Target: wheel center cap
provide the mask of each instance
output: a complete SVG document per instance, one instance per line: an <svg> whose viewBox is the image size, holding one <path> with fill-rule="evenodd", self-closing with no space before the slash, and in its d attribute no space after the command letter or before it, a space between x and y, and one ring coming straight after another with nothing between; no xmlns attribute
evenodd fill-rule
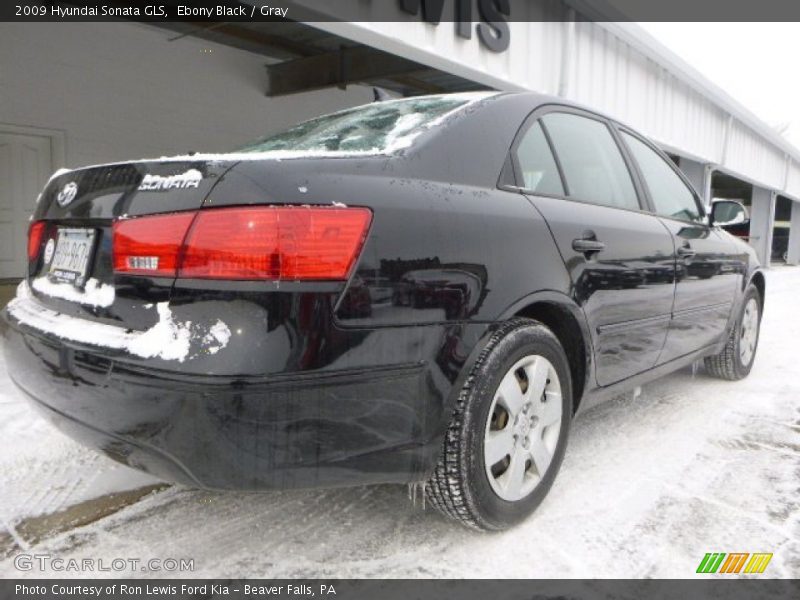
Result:
<svg viewBox="0 0 800 600"><path fill-rule="evenodd" d="M518 427L519 434L524 437L528 434L531 428L531 423L528 419L524 418L519 420Z"/></svg>

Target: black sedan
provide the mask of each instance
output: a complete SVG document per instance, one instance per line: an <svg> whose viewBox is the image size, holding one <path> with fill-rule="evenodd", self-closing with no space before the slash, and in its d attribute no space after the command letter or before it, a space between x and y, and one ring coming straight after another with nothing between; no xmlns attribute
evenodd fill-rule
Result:
<svg viewBox="0 0 800 600"><path fill-rule="evenodd" d="M262 139L236 152L92 166L58 174L45 186L30 227L28 276L0 318L3 347L11 377L39 409L68 434L132 467L202 488L256 490L394 482L422 485L431 504L473 528L504 529L523 519L540 503L558 474L574 413L702 358L711 374L734 380L748 375L755 356L766 283L748 245L716 227L692 187L664 154L635 131L602 115L534 93L482 93L389 100L324 116Z"/></svg>

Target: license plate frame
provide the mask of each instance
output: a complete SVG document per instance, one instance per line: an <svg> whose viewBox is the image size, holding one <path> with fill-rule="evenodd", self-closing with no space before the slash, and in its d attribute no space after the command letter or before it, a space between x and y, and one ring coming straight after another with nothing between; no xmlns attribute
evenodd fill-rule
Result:
<svg viewBox="0 0 800 600"><path fill-rule="evenodd" d="M56 234L55 249L49 267L48 278L53 282L71 284L81 290L86 282L94 254L96 237L96 230L90 228L68 227L59 227Z"/></svg>

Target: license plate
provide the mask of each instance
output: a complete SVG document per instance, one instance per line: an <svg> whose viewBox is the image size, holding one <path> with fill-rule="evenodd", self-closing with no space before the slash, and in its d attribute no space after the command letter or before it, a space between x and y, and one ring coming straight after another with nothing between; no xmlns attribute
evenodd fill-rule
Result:
<svg viewBox="0 0 800 600"><path fill-rule="evenodd" d="M50 267L49 275L52 280L65 283L69 283L81 288L85 283L89 264L94 244L95 230L78 228L59 228L57 236L55 250Z"/></svg>

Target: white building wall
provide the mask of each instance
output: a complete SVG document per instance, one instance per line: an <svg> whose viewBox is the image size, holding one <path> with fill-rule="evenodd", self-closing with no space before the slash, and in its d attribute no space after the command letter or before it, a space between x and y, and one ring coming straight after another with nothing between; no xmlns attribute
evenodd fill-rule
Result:
<svg viewBox="0 0 800 600"><path fill-rule="evenodd" d="M575 47L566 97L602 111L641 131L666 146L688 156L715 163L720 160L724 136L725 114L700 94L660 65L642 54L608 30L594 23L576 23Z"/></svg>
<svg viewBox="0 0 800 600"><path fill-rule="evenodd" d="M265 97L265 57L187 37L170 43L173 33L137 24L0 24L0 122L65 130L68 166L193 150L211 151L231 148L262 134L313 115L371 100L369 89L352 87L346 92L334 89L275 99ZM485 50L475 34L468 41L455 35L453 22L442 22L437 28L421 21L404 22L316 23L321 28L502 89L529 89L565 97L603 111L644 132L675 153L716 166L755 183L800 199L800 152L795 157L786 176L786 151L741 118L730 119L730 106L713 98L684 72L663 60L626 24L546 21L566 14L561 0L550 0L543 4L531 3L529 21L510 22L512 48L499 54ZM371 3L360 3L367 20Z"/></svg>
<svg viewBox="0 0 800 600"><path fill-rule="evenodd" d="M606 113L638 129L672 151L701 162L724 167L726 171L754 183L800 199L800 173L795 166L786 189L786 156L791 155L800 164L800 151L792 147L740 105L651 38L633 23L548 22L510 22L511 45L508 51L497 54L483 48L474 34L470 41L455 36L453 22L443 22L436 27L422 21L391 22L368 22L372 3L360 3L364 21L356 23L314 23L319 28L500 89L509 90L527 89L565 97ZM566 14L563 2L552 0L542 6L533 2L530 11L551 17ZM304 0L319 7L319 0Z"/></svg>
<svg viewBox="0 0 800 600"><path fill-rule="evenodd" d="M800 162L793 159L789 163L788 168L786 189L787 193L795 198L800 198Z"/></svg>
<svg viewBox="0 0 800 600"><path fill-rule="evenodd" d="M216 151L230 149L299 120L372 100L371 89L353 86L346 91L334 89L275 99L265 97L267 58L189 37L172 42L167 40L177 34L144 25L125 23L0 23L0 123L40 127L64 131L66 142L66 167L195 151Z"/></svg>
<svg viewBox="0 0 800 600"><path fill-rule="evenodd" d="M730 172L743 174L750 179L767 187L777 190L783 190L785 181L786 155L778 149L767 143L752 130L738 122L734 121L731 128L728 149L723 166Z"/></svg>

